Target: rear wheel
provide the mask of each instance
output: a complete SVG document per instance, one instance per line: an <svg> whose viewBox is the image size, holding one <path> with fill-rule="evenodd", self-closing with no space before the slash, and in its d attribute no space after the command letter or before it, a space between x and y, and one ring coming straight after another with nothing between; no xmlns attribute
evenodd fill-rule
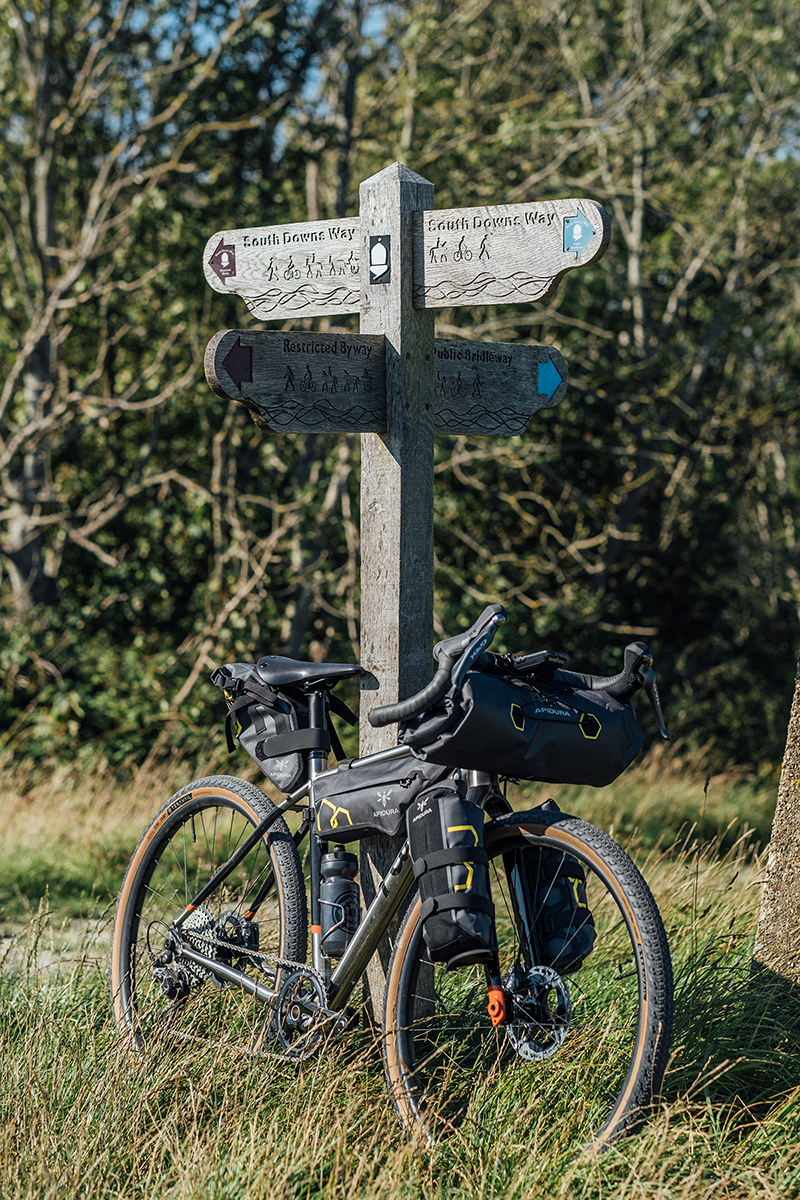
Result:
<svg viewBox="0 0 800 1200"><path fill-rule="evenodd" d="M167 1035L180 1040L225 1043L256 1054L266 1047L272 1028L272 1011L263 994L277 989L291 969L275 964L275 958L303 964L307 946L307 908L301 868L295 844L282 818L278 818L224 882L194 910L179 932L184 945L241 972L262 989L260 997L169 950L175 943L170 927L203 886L275 807L257 787L234 777L203 778L182 789L165 804L144 833L128 867L118 901L112 938L111 987L116 1026L140 1048L153 1035Z"/></svg>
<svg viewBox="0 0 800 1200"><path fill-rule="evenodd" d="M487 1010L487 982L484 967L472 967L449 972L430 963L423 936L419 899L411 906L395 945L387 980L385 1015L385 1061L388 1084L397 1110L407 1127L421 1126L432 1138L455 1124L489 1137L521 1122L520 1133L542 1119L552 1122L565 1094L580 1102L570 1106L572 1140L608 1143L640 1122L659 1091L666 1066L672 1025L672 976L668 945L658 910L642 876L624 852L605 834L575 817L537 810L503 818L486 826L486 841L504 990L511 1009L510 1019L494 1028ZM556 895L557 886L573 888L572 905ZM525 877L528 900L520 901L520 877ZM533 932L526 937L524 907Z"/></svg>

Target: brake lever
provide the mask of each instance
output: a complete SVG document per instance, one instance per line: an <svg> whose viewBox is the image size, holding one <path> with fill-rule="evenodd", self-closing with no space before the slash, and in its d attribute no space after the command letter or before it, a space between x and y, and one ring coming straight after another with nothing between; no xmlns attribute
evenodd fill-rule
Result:
<svg viewBox="0 0 800 1200"><path fill-rule="evenodd" d="M488 629L482 634L480 638L466 649L456 663L451 672L451 684L457 690L461 685L466 674L475 661L479 658L486 648L493 640L498 627L507 619L505 611L495 613L491 616Z"/></svg>
<svg viewBox="0 0 800 1200"><path fill-rule="evenodd" d="M670 735L666 728L660 702L659 694L654 671L651 667L645 677L644 688L652 708L662 739L666 740L670 740Z"/></svg>

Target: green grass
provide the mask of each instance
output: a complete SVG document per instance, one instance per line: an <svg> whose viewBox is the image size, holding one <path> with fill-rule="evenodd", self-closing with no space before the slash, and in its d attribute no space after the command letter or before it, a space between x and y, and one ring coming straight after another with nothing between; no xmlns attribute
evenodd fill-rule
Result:
<svg viewBox="0 0 800 1200"><path fill-rule="evenodd" d="M249 1061L226 1050L182 1046L134 1057L116 1040L109 1015L106 972L111 903L126 859L151 814L192 772L146 778L122 790L101 772L92 780L19 781L8 775L2 827L3 940L0 944L0 1196L206 1200L426 1197L437 1200L557 1198L668 1197L677 1199L800 1197L800 996L772 981L752 982L749 968L758 909L761 862L749 834L733 835L742 814L754 802L768 808L768 797L738 781L713 780L703 807L704 775L671 779L661 766L644 769L604 792L573 794L569 802L549 789L515 799L535 804L547 794L606 827L614 823L648 879L666 921L676 969L677 1009L673 1057L660 1106L642 1130L597 1159L585 1157L569 1133L584 1097L566 1093L547 1110L526 1112L479 1140L467 1127L434 1152L408 1140L395 1122L384 1088L379 1052L363 1029L347 1034L324 1059L293 1068L276 1061ZM660 843L647 811L651 801L666 817Z"/></svg>

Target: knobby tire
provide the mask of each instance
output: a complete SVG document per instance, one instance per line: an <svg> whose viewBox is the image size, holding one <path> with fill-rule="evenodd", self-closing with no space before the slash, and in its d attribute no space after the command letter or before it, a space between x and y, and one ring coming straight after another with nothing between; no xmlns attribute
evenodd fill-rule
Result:
<svg viewBox="0 0 800 1200"><path fill-rule="evenodd" d="M139 1050L153 1037L231 1045L251 1054L264 1052L271 1037L271 1014L263 1003L236 986L221 984L210 975L194 981L188 995L171 1001L153 975L151 954L162 949L169 927L204 884L274 807L269 799L252 783L227 776L212 776L190 783L167 801L145 831L131 859L118 900L113 930L110 973L113 1013L118 1030ZM260 953L299 963L305 962L307 947L307 902L299 855L284 820L279 817L240 865L204 903L219 928L224 925L227 937L235 937L236 922L263 892L254 920L258 924ZM229 952L229 960L260 982L265 978L256 954ZM208 953L202 938L195 936L195 949Z"/></svg>
<svg viewBox="0 0 800 1200"><path fill-rule="evenodd" d="M519 959L519 940L509 896L507 866L514 852L539 848L576 858L585 869L587 900L597 928L595 945L577 971L563 974L573 1010L564 1041L550 1057L526 1061L515 1051L503 1027L493 1028L487 1012L487 985L484 969L478 966L449 972L430 963L422 934L419 898L410 907L395 944L387 979L384 1020L384 1057L388 1085L397 1111L408 1130L420 1130L434 1142L456 1129L481 1139L527 1137L535 1125L544 1136L564 1110L563 1097L572 1098L569 1121L559 1118L559 1135L600 1150L641 1123L659 1094L668 1059L673 1009L672 973L668 946L660 915L644 879L630 859L606 834L577 818L537 811L500 818L485 828L502 972Z"/></svg>

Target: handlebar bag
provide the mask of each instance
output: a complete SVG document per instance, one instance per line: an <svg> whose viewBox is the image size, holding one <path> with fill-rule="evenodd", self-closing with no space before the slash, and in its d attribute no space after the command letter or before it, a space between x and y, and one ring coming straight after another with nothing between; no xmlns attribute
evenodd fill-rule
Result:
<svg viewBox="0 0 800 1200"><path fill-rule="evenodd" d="M228 708L226 732L230 752L235 748L232 730L233 726L241 745L275 786L288 794L308 779L307 751L311 749L330 750L331 742L328 731L309 729L309 713L307 699L301 691L289 688L277 690L263 683L254 664L232 663L217 668L211 676L211 682L222 689Z"/></svg>
<svg viewBox="0 0 800 1200"><path fill-rule="evenodd" d="M603 691L584 690L549 681L530 682L516 677L469 672L466 676L459 695L448 694L440 705L400 724L400 739L423 761L517 778L555 783L605 786L619 776L637 755L645 739L631 702L621 703Z"/></svg>
<svg viewBox="0 0 800 1200"><path fill-rule="evenodd" d="M445 963L448 969L491 961L494 947L494 907L490 897L487 854L483 846L484 811L478 804L462 797L452 785L444 784L428 788L419 795L406 814L410 853L422 903L422 933L431 961Z"/></svg>
<svg viewBox="0 0 800 1200"><path fill-rule="evenodd" d="M447 774L447 768L420 762L409 752L407 756L388 762L372 762L368 759L346 761L316 777L312 784L312 797L316 812L315 831L318 838L344 844L372 834L397 835L403 827L406 810L417 795L436 780Z"/></svg>

